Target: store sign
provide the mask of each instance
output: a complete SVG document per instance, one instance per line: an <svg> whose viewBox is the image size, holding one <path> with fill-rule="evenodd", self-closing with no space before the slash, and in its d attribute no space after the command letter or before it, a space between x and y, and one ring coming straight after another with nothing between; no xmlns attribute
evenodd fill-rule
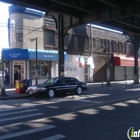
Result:
<svg viewBox="0 0 140 140"><path fill-rule="evenodd" d="M44 57L54 57L54 55L51 55L47 54L49 55L45 54Z"/></svg>
<svg viewBox="0 0 140 140"><path fill-rule="evenodd" d="M12 48L14 49L6 49L2 50L2 51L4 58L4 59L9 60L14 60L27 59L29 58L28 51L28 49Z"/></svg>
<svg viewBox="0 0 140 140"><path fill-rule="evenodd" d="M11 53L10 52L9 57L14 58L16 58L20 56L22 54L18 53Z"/></svg>

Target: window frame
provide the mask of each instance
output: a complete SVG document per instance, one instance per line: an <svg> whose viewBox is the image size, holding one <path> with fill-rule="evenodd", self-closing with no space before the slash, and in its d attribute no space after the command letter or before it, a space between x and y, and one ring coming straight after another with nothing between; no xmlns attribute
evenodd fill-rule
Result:
<svg viewBox="0 0 140 140"><path fill-rule="evenodd" d="M89 50L89 38L88 37L84 37L84 50L87 51Z"/></svg>
<svg viewBox="0 0 140 140"><path fill-rule="evenodd" d="M79 50L79 36L78 35L74 35L73 38L73 46L75 50ZM75 45L75 39L77 39L77 43Z"/></svg>

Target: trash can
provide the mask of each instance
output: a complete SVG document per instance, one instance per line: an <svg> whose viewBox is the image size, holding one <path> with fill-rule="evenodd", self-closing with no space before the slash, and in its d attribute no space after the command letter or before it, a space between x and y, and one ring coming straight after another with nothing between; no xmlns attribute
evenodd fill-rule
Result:
<svg viewBox="0 0 140 140"><path fill-rule="evenodd" d="M24 93L24 84L22 80L16 80L16 93L21 94L19 93Z"/></svg>
<svg viewBox="0 0 140 140"><path fill-rule="evenodd" d="M30 86L32 86L32 80L30 79L25 79L23 80L24 84L24 92L26 92L27 88Z"/></svg>
<svg viewBox="0 0 140 140"><path fill-rule="evenodd" d="M32 79L28 79L29 84L28 82L29 86L32 86Z"/></svg>

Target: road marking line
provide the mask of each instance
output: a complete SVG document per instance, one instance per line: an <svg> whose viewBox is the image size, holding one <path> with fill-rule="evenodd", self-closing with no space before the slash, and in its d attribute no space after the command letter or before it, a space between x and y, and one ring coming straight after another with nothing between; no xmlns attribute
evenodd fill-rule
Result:
<svg viewBox="0 0 140 140"><path fill-rule="evenodd" d="M13 103L24 102L29 100L23 99L11 99L13 100L8 100L8 102L6 102L2 100L0 102L0 104L6 103L5 104Z"/></svg>
<svg viewBox="0 0 140 140"><path fill-rule="evenodd" d="M87 100L77 100L75 101L86 102L93 102L95 101Z"/></svg>
<svg viewBox="0 0 140 140"><path fill-rule="evenodd" d="M0 140L9 139L7 138L12 138L20 136L29 134L37 132L47 130L55 127L57 126L49 125L47 126L46 126L38 128L27 130L15 133L5 135L1 136L0 135Z"/></svg>
<svg viewBox="0 0 140 140"><path fill-rule="evenodd" d="M4 109L0 110L0 112L10 111L22 109L26 109L36 107L34 106L26 106L28 107L24 107L12 108Z"/></svg>
<svg viewBox="0 0 140 140"><path fill-rule="evenodd" d="M33 110L30 109L28 110L20 111L8 113L0 114L0 118L2 116L11 115L19 113L22 113L34 111L39 110L37 109L31 109Z"/></svg>
<svg viewBox="0 0 140 140"><path fill-rule="evenodd" d="M59 134L55 135L54 136L42 139L40 140L58 140L66 137L66 136Z"/></svg>
<svg viewBox="0 0 140 140"><path fill-rule="evenodd" d="M15 117L8 118L2 119L0 119L0 122L13 120L25 118L30 117L41 115L43 115L43 113L37 113L35 114L27 115Z"/></svg>

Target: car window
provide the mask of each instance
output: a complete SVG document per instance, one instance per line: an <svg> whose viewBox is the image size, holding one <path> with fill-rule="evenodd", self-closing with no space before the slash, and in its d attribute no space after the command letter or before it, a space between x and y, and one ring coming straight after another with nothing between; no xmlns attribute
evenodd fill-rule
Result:
<svg viewBox="0 0 140 140"><path fill-rule="evenodd" d="M60 79L58 78L52 78L48 79L45 83L45 84L49 84L58 83L56 82Z"/></svg>
<svg viewBox="0 0 140 140"><path fill-rule="evenodd" d="M78 81L74 78L64 78L65 83L68 84L76 84L77 82Z"/></svg>
<svg viewBox="0 0 140 140"><path fill-rule="evenodd" d="M66 84L70 83L69 82L69 78L65 78L63 79Z"/></svg>
<svg viewBox="0 0 140 140"><path fill-rule="evenodd" d="M60 79L55 83L58 84L64 84L65 82L61 79Z"/></svg>
<svg viewBox="0 0 140 140"><path fill-rule="evenodd" d="M69 83L76 84L77 83L76 79L72 78L70 78L69 81Z"/></svg>

